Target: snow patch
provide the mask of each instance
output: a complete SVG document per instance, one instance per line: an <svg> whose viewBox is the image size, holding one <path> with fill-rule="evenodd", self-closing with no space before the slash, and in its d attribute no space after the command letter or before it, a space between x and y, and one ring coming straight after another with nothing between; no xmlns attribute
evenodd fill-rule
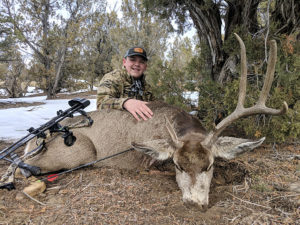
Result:
<svg viewBox="0 0 300 225"><path fill-rule="evenodd" d="M51 119L57 115L57 110L65 110L70 108L68 101L71 99L46 100L46 96L39 96L37 97L30 97L16 98L0 99L0 102L12 103L23 102L29 103L38 102L43 102L43 105L35 106L24 107L4 109L0 109L0 140L10 141L14 141L28 134L27 130L31 127L37 128ZM96 110L96 99L89 99L91 103L84 111L92 111Z"/></svg>

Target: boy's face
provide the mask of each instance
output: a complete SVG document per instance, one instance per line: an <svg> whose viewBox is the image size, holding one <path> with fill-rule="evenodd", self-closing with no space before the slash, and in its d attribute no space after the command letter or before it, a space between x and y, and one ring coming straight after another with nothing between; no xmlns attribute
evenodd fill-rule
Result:
<svg viewBox="0 0 300 225"><path fill-rule="evenodd" d="M123 65L127 71L132 77L137 78L141 77L145 70L146 70L147 66L147 62L143 57L139 56L129 56L125 58L123 58Z"/></svg>

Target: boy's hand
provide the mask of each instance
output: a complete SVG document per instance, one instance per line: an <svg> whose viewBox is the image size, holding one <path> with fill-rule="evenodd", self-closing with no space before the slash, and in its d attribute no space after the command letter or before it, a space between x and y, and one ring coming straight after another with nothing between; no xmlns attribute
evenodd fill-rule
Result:
<svg viewBox="0 0 300 225"><path fill-rule="evenodd" d="M149 120L147 119L152 118L153 114L153 113L149 107L147 106L148 102L138 100L134 99L128 99L123 105L124 108L129 112L139 121L140 121L139 115L143 120Z"/></svg>

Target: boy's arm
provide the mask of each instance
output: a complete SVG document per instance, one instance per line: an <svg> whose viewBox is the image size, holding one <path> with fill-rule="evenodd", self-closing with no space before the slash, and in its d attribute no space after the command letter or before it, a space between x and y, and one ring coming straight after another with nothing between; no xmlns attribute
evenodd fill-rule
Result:
<svg viewBox="0 0 300 225"><path fill-rule="evenodd" d="M107 74L101 81L97 91L97 109L108 109L106 108L114 109L118 109L122 110L123 108L123 103L129 98L120 98L121 94L120 86L122 81L115 76L114 78L112 75Z"/></svg>

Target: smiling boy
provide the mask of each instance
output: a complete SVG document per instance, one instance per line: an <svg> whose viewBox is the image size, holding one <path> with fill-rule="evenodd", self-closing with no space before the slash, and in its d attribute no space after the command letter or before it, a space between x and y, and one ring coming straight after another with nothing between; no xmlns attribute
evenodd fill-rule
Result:
<svg viewBox="0 0 300 225"><path fill-rule="evenodd" d="M139 47L133 47L128 50L125 55L123 59L123 69L119 70L115 70L105 75L100 82L97 92L97 108L100 109L110 108L115 109L124 109L131 113L139 122L141 117L144 121L152 117L153 113L147 105L149 101L153 101L154 99L149 86L146 82L144 73L147 68L147 61L148 61L146 52L143 48Z"/></svg>

